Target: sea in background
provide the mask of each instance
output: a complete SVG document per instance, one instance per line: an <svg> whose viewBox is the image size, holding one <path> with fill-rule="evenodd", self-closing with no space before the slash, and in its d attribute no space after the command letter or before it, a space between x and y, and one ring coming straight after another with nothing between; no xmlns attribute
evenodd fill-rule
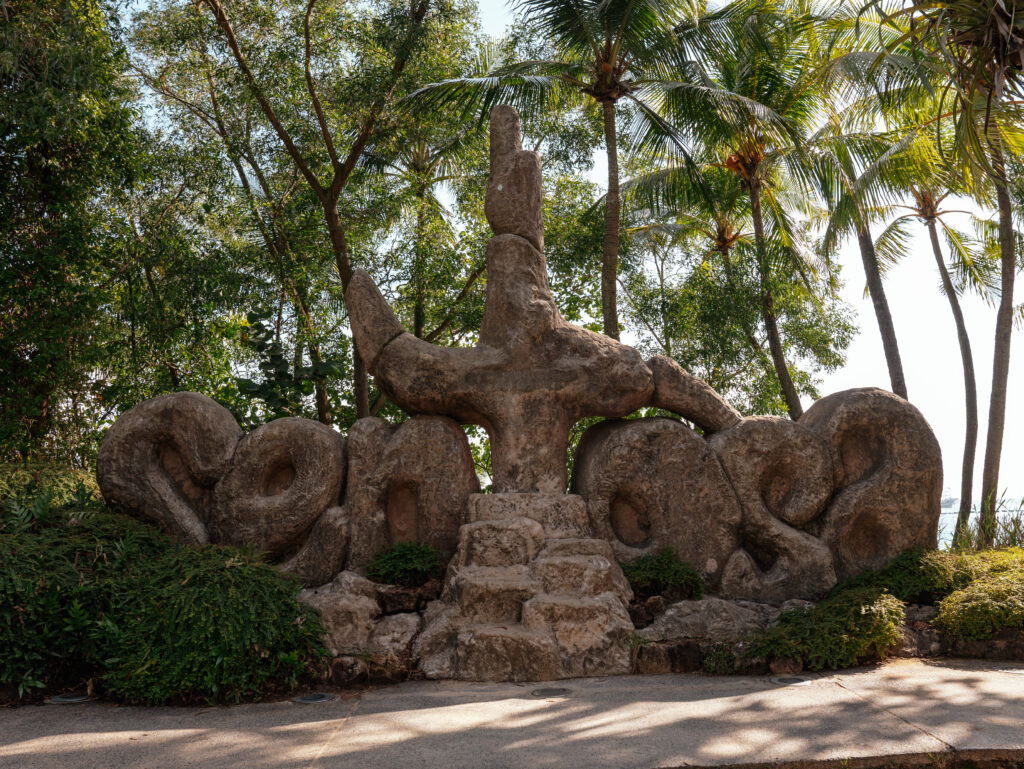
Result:
<svg viewBox="0 0 1024 769"><path fill-rule="evenodd" d="M945 496L942 500L940 514L938 539L940 548L946 548L950 544L955 528L959 506L959 499ZM1024 521L1024 500L1011 502L1004 499L997 507L997 521L1003 528L1009 528L1010 522L1019 522ZM975 507L970 514L970 523L976 526L979 513Z"/></svg>

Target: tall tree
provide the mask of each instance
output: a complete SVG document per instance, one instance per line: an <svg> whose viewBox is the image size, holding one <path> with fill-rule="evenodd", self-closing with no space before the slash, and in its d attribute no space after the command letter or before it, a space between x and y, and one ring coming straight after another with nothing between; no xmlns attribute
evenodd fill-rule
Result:
<svg viewBox="0 0 1024 769"><path fill-rule="evenodd" d="M70 0L58 3L41 0L26 0L0 6L0 457L21 458L46 452L60 425L65 401L88 385L90 369L101 359L102 346L97 335L98 315L106 297L97 287L96 277L103 274L107 250L116 246L103 232L94 199L102 189L130 184L133 173L135 134L129 95L121 76L127 64L111 15L99 0Z"/></svg>
<svg viewBox="0 0 1024 769"><path fill-rule="evenodd" d="M664 79L671 70L675 45L671 27L682 14L683 4L669 0L520 0L517 6L526 27L538 38L550 42L550 56L505 63L478 77L452 79L426 86L416 96L430 106L448 108L455 104L466 118L474 112L484 116L494 104L509 103L530 112L551 97L577 103L590 99L600 106L607 164L607 192L605 197L601 279L603 333L618 340L620 334L617 304L617 286L621 217L618 133L616 107L621 100L655 116L654 108L643 99L644 91Z"/></svg>
<svg viewBox="0 0 1024 769"><path fill-rule="evenodd" d="M939 118L952 112L954 148L989 177L994 187L998 213L1001 270L995 336L989 415L981 489L982 511L981 533L988 545L992 542L1004 430L1014 313L1014 285L1018 268L1012 202L1008 186L1007 154L1020 151L1018 103L1024 96L1024 18L1015 2L983 0L910 0L886 17L890 24L902 30L902 39L915 43L915 64L925 77L946 82L939 103Z"/></svg>

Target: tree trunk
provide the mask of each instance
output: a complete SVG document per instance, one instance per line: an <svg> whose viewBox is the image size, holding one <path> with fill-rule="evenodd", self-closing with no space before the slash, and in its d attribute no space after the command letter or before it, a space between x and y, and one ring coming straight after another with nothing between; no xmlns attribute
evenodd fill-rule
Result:
<svg viewBox="0 0 1024 769"><path fill-rule="evenodd" d="M929 219L928 228L934 255L955 322L962 361L965 395L966 430L962 466L960 506L953 539L954 543L962 541L967 531L973 493L973 480L978 428L978 415L976 382L972 350L963 315L951 280L943 258L935 221Z"/></svg>
<svg viewBox="0 0 1024 769"><path fill-rule="evenodd" d="M619 340L619 325L617 311L617 280L620 222L620 197L614 100L602 101L604 129L608 169L608 186L606 198L601 284L603 327L604 334L614 339Z"/></svg>
<svg viewBox="0 0 1024 769"><path fill-rule="evenodd" d="M324 203L323 207L334 254L336 266L342 283L343 291L347 289L352 276L352 268L348 250L346 232L339 215L336 204ZM353 338L352 343L353 371L354 383L353 392L357 418L369 417L369 388L367 371Z"/></svg>
<svg viewBox="0 0 1024 769"><path fill-rule="evenodd" d="M769 270L762 215L760 185L753 180L750 184L751 209L757 246L761 289L761 307L762 317L765 324L771 357L790 418L797 421L803 412L801 403L786 362L775 310L773 294L768 284Z"/></svg>
<svg viewBox="0 0 1024 769"><path fill-rule="evenodd" d="M425 197L425 190L417 190L418 201L416 217L416 224L412 274L414 298L414 335L418 338L423 339L425 331L425 302L423 288L423 239Z"/></svg>
<svg viewBox="0 0 1024 769"><path fill-rule="evenodd" d="M986 448L983 469L981 496L981 534L983 544L991 546L996 523L995 508L997 501L1001 451L1003 439L1013 323L1013 294L1016 270L1016 260L1011 200L1007 186L1005 163L1001 145L995 141L990 143L999 216L999 236L1001 259L1001 292L996 322L993 369Z"/></svg>
<svg viewBox="0 0 1024 769"><path fill-rule="evenodd" d="M893 322L881 277L873 241L869 229L863 225L857 225L857 236L865 275L879 330L889 373L892 392L905 399L909 398Z"/></svg>

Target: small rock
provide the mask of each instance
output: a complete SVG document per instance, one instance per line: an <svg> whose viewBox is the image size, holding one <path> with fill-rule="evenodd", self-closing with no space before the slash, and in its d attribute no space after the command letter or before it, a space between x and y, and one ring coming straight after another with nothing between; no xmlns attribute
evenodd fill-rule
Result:
<svg viewBox="0 0 1024 769"><path fill-rule="evenodd" d="M650 612L653 617L657 617L665 611L668 605L666 599L660 595L656 595L648 598L644 604L646 609Z"/></svg>
<svg viewBox="0 0 1024 769"><path fill-rule="evenodd" d="M937 610L935 606L929 605L910 604L906 608L906 619L908 623L928 623L936 616Z"/></svg>
<svg viewBox="0 0 1024 769"><path fill-rule="evenodd" d="M377 599L384 615L390 615L417 611L420 600L419 590L415 588L410 588L394 585L382 585L376 585Z"/></svg>
<svg viewBox="0 0 1024 769"><path fill-rule="evenodd" d="M369 638L367 646L368 651L379 654L389 654L400 657L406 656L410 645L420 628L421 620L420 615L416 613L404 613L385 616L376 623Z"/></svg>
<svg viewBox="0 0 1024 769"><path fill-rule="evenodd" d="M780 657L774 657L770 664L770 672L775 675L795 675L801 673L803 669L803 664L801 660L792 658Z"/></svg>
<svg viewBox="0 0 1024 769"><path fill-rule="evenodd" d="M654 618L652 612L647 608L646 603L642 603L634 601L629 604L627 608L630 618L635 628L644 628L651 624Z"/></svg>
<svg viewBox="0 0 1024 769"><path fill-rule="evenodd" d="M642 645L636 648L635 653L634 673L646 675L663 674L672 672L672 663L668 646L656 643Z"/></svg>
<svg viewBox="0 0 1024 769"><path fill-rule="evenodd" d="M693 672L701 669L703 656L700 644L692 640L687 640L681 642L668 645L668 649L671 665L671 670L676 673Z"/></svg>
<svg viewBox="0 0 1024 769"><path fill-rule="evenodd" d="M790 599L781 604L780 609L780 613L799 610L809 610L813 608L815 604L811 601L799 599Z"/></svg>
<svg viewBox="0 0 1024 769"><path fill-rule="evenodd" d="M698 601L682 601L671 605L648 627L637 632L644 639L663 641L690 638L717 641L741 640L768 626L778 615L778 610L771 606L747 601L728 601L716 598L708 598Z"/></svg>

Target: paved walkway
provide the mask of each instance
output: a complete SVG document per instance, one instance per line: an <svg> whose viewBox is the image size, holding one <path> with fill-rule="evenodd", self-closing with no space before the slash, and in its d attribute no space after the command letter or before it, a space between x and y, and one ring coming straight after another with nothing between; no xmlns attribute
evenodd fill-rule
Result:
<svg viewBox="0 0 1024 769"><path fill-rule="evenodd" d="M286 702L218 708L135 708L101 704L32 706L0 711L0 766L4 769L221 769L496 769L500 768L631 769L835 760L835 766L878 766L870 757L900 757L899 765L932 765L950 755L1024 762L1024 664L951 660L929 661L910 660L819 677L798 685L778 685L766 677L709 677L697 674L574 680L525 685L416 682L344 695L326 704L302 705Z"/></svg>

